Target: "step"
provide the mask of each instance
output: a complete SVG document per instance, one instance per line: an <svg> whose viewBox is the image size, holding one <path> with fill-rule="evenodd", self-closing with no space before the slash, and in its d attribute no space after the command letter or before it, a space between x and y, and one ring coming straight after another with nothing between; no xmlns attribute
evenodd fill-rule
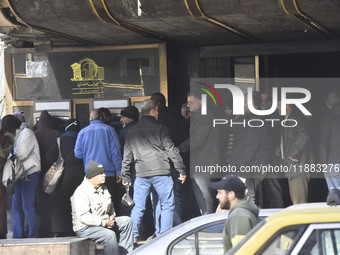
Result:
<svg viewBox="0 0 340 255"><path fill-rule="evenodd" d="M43 255L47 254L50 255L80 255L78 254L87 255L95 255L96 246L94 242L90 240L74 236L72 237L43 238L34 238L12 239L4 239L0 240L0 255Z"/></svg>

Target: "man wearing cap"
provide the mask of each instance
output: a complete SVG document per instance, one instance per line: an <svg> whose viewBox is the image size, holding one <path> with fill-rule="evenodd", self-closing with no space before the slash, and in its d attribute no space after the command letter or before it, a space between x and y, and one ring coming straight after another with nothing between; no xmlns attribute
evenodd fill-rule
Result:
<svg viewBox="0 0 340 255"><path fill-rule="evenodd" d="M93 161L90 161L87 167L86 176L83 181L78 187L71 198L73 225L73 229L77 236L83 238L87 238L104 245L104 250L105 254L127 254L133 250L133 245L132 222L130 218L126 216L116 217L110 194L104 184L106 176L105 174L103 165Z"/></svg>
<svg viewBox="0 0 340 255"><path fill-rule="evenodd" d="M228 175L217 182L210 183L210 187L218 192L216 197L220 203L221 209L228 209L229 213L228 220L226 221L223 233L223 238L224 252L226 252L238 243L258 222L258 218L259 210L257 206L253 203L249 197L245 195L246 186L237 176L233 175Z"/></svg>
<svg viewBox="0 0 340 255"><path fill-rule="evenodd" d="M126 135L127 133L130 129L132 127L138 122L139 118L139 113L138 109L134 106L128 106L121 110L121 116L120 122L122 123L123 127L119 134L119 139L121 147L122 153L124 149Z"/></svg>

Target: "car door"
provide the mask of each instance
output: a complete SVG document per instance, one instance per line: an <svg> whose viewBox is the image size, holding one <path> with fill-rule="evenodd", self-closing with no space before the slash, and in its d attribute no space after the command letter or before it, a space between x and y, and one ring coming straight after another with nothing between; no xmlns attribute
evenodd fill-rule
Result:
<svg viewBox="0 0 340 255"><path fill-rule="evenodd" d="M340 223L322 223L318 224L311 224L306 230L299 240L290 254L293 255L340 255Z"/></svg>
<svg viewBox="0 0 340 255"><path fill-rule="evenodd" d="M216 255L223 254L223 243L222 238L225 220L220 221L208 224L192 230L174 241L169 247L167 255L180 255L184 254L189 255Z"/></svg>

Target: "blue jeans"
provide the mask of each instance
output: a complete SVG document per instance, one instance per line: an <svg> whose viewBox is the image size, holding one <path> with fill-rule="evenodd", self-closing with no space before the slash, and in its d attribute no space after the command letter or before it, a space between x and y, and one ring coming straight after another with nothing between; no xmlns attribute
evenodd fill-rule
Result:
<svg viewBox="0 0 340 255"><path fill-rule="evenodd" d="M116 255L121 254L121 255L130 253L133 249L133 244L132 223L130 217L127 216L115 217L116 225L111 229L105 228L101 226L93 226L87 227L76 232L76 236L83 238L87 238L104 245L104 251L105 255ZM119 244L117 243L119 239Z"/></svg>
<svg viewBox="0 0 340 255"><path fill-rule="evenodd" d="M178 180L179 176L179 174L177 170L173 167L171 169L171 174L174 185L174 201L175 205L174 212L174 217L173 226L176 226L182 223L182 204L181 185L182 185L180 180ZM159 201L157 193L153 187L151 190L151 199L154 212L155 232L155 236L161 235L160 234L160 222L161 210Z"/></svg>
<svg viewBox="0 0 340 255"><path fill-rule="evenodd" d="M332 188L340 188L340 174L339 172L335 172L335 165L337 164L333 164L333 166L331 165L327 165L327 168L325 173L324 173L327 184L329 191Z"/></svg>
<svg viewBox="0 0 340 255"><path fill-rule="evenodd" d="M159 232L160 234L172 228L173 226L174 205L173 182L171 176L153 176L151 177L137 177L134 184L134 193L133 198L135 205L132 210L131 216L133 223L133 232L134 238L139 237L139 229L141 224L141 220L144 214L146 206L146 200L151 191L151 187L153 187L157 193L159 199L160 207L160 215L161 213Z"/></svg>
<svg viewBox="0 0 340 255"><path fill-rule="evenodd" d="M13 196L12 208L13 224L13 238L24 238L25 216L26 216L29 228L28 238L37 238L38 236L37 218L35 205L36 207L35 195L39 180L39 174L40 173L36 172L16 182L15 187L15 192Z"/></svg>

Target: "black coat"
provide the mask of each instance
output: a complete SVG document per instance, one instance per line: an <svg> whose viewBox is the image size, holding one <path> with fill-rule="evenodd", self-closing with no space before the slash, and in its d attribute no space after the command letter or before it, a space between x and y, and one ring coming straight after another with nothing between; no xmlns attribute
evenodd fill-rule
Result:
<svg viewBox="0 0 340 255"><path fill-rule="evenodd" d="M265 124L261 127L252 127L247 125L247 122L252 119L263 119L259 116L249 113L244 117L245 123L245 127L238 125L236 132L234 133L234 137L231 157L230 160L231 165L234 165L238 167L243 166L248 166L264 164L268 164L270 159L271 151L273 149L270 133L270 128L266 122L264 121ZM237 122L242 122L242 120L237 120ZM260 123L255 123L258 125Z"/></svg>
<svg viewBox="0 0 340 255"><path fill-rule="evenodd" d="M226 153L228 141L229 134L227 133L225 125L218 125L215 127L213 127L213 119L218 118L216 113L208 110L207 115L201 115L201 111L200 109L195 112L192 112L190 119L190 137L185 141L178 147L181 153L185 152L190 151L190 169L192 174L196 174L196 167L201 167L201 169L211 166L215 166L217 165L223 166L226 160ZM213 175L210 177L218 177Z"/></svg>
<svg viewBox="0 0 340 255"><path fill-rule="evenodd" d="M62 175L55 190L51 195L54 200L52 207L52 233L68 232L72 232L72 224L71 207L70 198L73 194L75 190L81 183L83 181L84 175L83 161L75 157L74 152L74 148L76 140L76 132L67 132L60 137L61 154L64 159L64 170ZM50 165L57 159L58 155L58 146L56 140L47 153L47 158Z"/></svg>
<svg viewBox="0 0 340 255"><path fill-rule="evenodd" d="M153 116L143 116L138 123L131 128L127 134L124 149L124 157L122 165L122 172L123 182L131 182L130 174L130 167L133 162L135 163L136 177L145 177L163 175L170 175L170 158L175 167L181 174L185 174L185 168L182 159L169 136L166 127L158 122Z"/></svg>
<svg viewBox="0 0 340 255"><path fill-rule="evenodd" d="M319 159L319 163L323 164L340 163L340 111L331 110L330 112L321 118L320 129L320 134Z"/></svg>
<svg viewBox="0 0 340 255"><path fill-rule="evenodd" d="M314 158L312 149L311 145L310 132L308 126L309 125L308 120L298 109L294 108L288 117L288 119L293 119L297 121L297 125L294 127L284 127L281 129L281 133L283 145L283 164L286 166L296 166L296 171L292 171L285 173L286 177L290 177L300 175L306 172L301 172L299 166L304 167L305 164L310 164L314 163ZM298 162L294 162L288 158L298 159Z"/></svg>

